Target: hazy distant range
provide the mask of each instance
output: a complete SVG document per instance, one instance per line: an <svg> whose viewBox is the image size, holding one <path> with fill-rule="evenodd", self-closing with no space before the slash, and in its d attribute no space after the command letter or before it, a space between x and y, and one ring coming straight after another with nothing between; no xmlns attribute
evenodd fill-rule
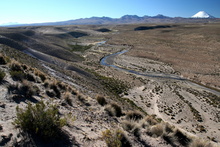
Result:
<svg viewBox="0 0 220 147"><path fill-rule="evenodd" d="M216 22L220 22L220 18L190 18L174 17L170 17L162 15L158 14L160 15L154 16L146 16L140 17L136 15L125 15L120 18L101 17L97 17L85 18L78 19L65 21L56 22L42 23L28 24L24 24L6 25L9 26L13 27L18 26L41 26L60 25L99 25L118 24L128 24L155 23L203 23Z"/></svg>

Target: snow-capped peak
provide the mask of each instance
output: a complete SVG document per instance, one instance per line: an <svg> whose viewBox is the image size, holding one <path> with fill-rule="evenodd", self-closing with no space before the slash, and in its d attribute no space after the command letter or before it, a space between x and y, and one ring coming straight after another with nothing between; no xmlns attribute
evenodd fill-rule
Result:
<svg viewBox="0 0 220 147"><path fill-rule="evenodd" d="M199 11L199 12L192 16L192 18L215 18L204 11Z"/></svg>

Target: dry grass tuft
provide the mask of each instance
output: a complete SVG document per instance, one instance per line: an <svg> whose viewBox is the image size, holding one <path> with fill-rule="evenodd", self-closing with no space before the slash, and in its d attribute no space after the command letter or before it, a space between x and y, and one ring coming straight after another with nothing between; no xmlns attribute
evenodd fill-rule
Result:
<svg viewBox="0 0 220 147"><path fill-rule="evenodd" d="M66 92L64 95L64 98L65 102L71 106L73 106L73 102L72 104L73 101L72 98L72 94L70 92Z"/></svg>
<svg viewBox="0 0 220 147"><path fill-rule="evenodd" d="M118 104L114 103L111 104L106 106L105 110L107 111L110 116L115 116L119 117L123 115L121 108Z"/></svg>
<svg viewBox="0 0 220 147"><path fill-rule="evenodd" d="M126 120L122 122L122 128L127 131L129 132L134 129L134 128L136 125L137 124L133 121L130 121Z"/></svg>
<svg viewBox="0 0 220 147"><path fill-rule="evenodd" d="M174 135L177 140L180 144L184 146L188 146L192 140L192 139L189 138L186 133L184 133L178 129L176 129L176 132L175 130Z"/></svg>
<svg viewBox="0 0 220 147"><path fill-rule="evenodd" d="M43 82L47 79L46 75L42 72L38 70L35 69L34 72L35 75L39 77L40 77L41 81Z"/></svg>
<svg viewBox="0 0 220 147"><path fill-rule="evenodd" d="M143 118L143 114L139 111L130 111L126 113L126 119L130 120L134 120L137 121L142 119Z"/></svg>
<svg viewBox="0 0 220 147"><path fill-rule="evenodd" d="M156 120L155 119L153 116L149 115L150 116L146 116L142 121L142 127L144 128L152 126L158 124L158 121Z"/></svg>
<svg viewBox="0 0 220 147"><path fill-rule="evenodd" d="M163 132L164 132L164 128L163 124L157 124L155 125L150 127L147 133L149 133L147 134L153 137L157 137L162 136Z"/></svg>
<svg viewBox="0 0 220 147"><path fill-rule="evenodd" d="M8 60L4 55L0 54L0 65L4 65L7 64Z"/></svg>
<svg viewBox="0 0 220 147"><path fill-rule="evenodd" d="M97 95L96 98L96 99L99 104L103 106L107 104L106 100L104 96Z"/></svg>
<svg viewBox="0 0 220 147"><path fill-rule="evenodd" d="M124 133L124 132L118 129L116 130L112 130L114 131L109 130L103 131L102 134L102 139L107 143L105 144L109 147L130 147L132 146L130 142Z"/></svg>

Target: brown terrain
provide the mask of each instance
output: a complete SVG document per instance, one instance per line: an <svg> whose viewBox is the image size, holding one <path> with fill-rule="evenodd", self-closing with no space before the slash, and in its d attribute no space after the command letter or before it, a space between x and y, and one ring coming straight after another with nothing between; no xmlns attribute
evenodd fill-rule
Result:
<svg viewBox="0 0 220 147"><path fill-rule="evenodd" d="M220 27L219 23L198 23L196 24L170 24L158 25L154 24L128 25L105 25L55 26L0 28L0 85L0 146L101 146L134 146L171 147L184 146L195 147L199 146L210 147L220 146L220 83L219 79L220 75ZM28 109L33 111L23 112ZM31 118L30 124L26 123ZM49 110L53 112L45 114Z"/></svg>

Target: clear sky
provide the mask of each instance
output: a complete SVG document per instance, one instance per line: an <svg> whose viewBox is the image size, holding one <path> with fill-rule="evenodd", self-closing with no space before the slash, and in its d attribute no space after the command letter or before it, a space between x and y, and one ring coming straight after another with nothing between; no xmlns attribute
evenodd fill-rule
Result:
<svg viewBox="0 0 220 147"><path fill-rule="evenodd" d="M199 11L203 10L212 15L216 17L220 18L220 0L0 0L0 24L5 23L12 22L25 23L48 22L61 21L82 18L86 18L94 16L100 17L105 16L114 18L118 18L122 16L127 14L132 15L144 16L145 15L154 16L158 14L161 14L172 17L190 17Z"/></svg>

